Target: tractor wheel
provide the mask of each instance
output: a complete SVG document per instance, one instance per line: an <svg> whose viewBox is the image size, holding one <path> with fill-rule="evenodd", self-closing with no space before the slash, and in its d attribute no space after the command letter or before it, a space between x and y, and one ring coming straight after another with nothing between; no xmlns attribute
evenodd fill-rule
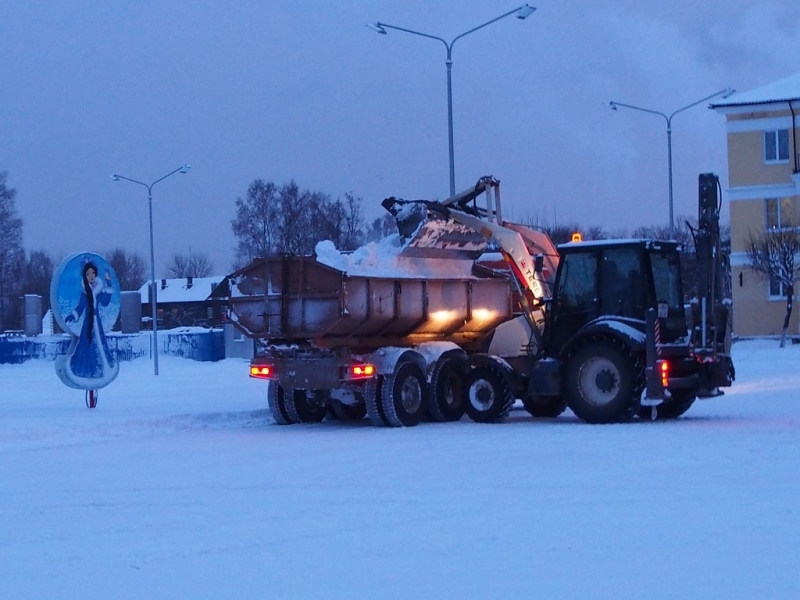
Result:
<svg viewBox="0 0 800 600"><path fill-rule="evenodd" d="M299 390L286 391L284 403L286 411L293 423L319 423L324 419L327 412L327 408L324 403L319 401L313 391Z"/></svg>
<svg viewBox="0 0 800 600"><path fill-rule="evenodd" d="M267 395L269 409L275 423L282 425L289 425L298 422L293 420L286 408L286 391L276 381L269 381Z"/></svg>
<svg viewBox="0 0 800 600"><path fill-rule="evenodd" d="M431 377L430 390L427 408L432 420L442 422L459 421L464 414L463 399L463 386L466 373L466 361L461 358L449 358L441 361L434 369Z"/></svg>
<svg viewBox="0 0 800 600"><path fill-rule="evenodd" d="M366 382L364 392L366 413L373 425L380 427L388 426L389 424L384 413L381 399L384 376L378 376Z"/></svg>
<svg viewBox="0 0 800 600"><path fill-rule="evenodd" d="M540 396L530 395L523 398L523 404L525 408L533 417L542 418L555 418L561 415L567 409L567 402L563 396Z"/></svg>
<svg viewBox="0 0 800 600"><path fill-rule="evenodd" d="M611 423L629 419L639 408L637 391L642 386L639 380L636 357L630 354L620 345L604 340L582 346L567 360L564 378L564 390L568 406L580 418L589 423Z"/></svg>
<svg viewBox="0 0 800 600"><path fill-rule="evenodd" d="M507 417L514 403L514 397L505 376L499 368L488 366L483 366L472 369L464 379L463 403L466 414L475 422L492 423L501 421Z"/></svg>
<svg viewBox="0 0 800 600"><path fill-rule="evenodd" d="M423 371L416 364L409 362L402 362L397 365L394 373L384 378L381 391L381 402L385 418L388 425L396 427L417 425L424 418L428 392L428 388Z"/></svg>
<svg viewBox="0 0 800 600"><path fill-rule="evenodd" d="M672 396L656 407L656 420L671 420L676 419L683 415L693 404L697 397L695 390L678 390L672 392ZM651 420L651 407L642 407L638 413L641 419Z"/></svg>

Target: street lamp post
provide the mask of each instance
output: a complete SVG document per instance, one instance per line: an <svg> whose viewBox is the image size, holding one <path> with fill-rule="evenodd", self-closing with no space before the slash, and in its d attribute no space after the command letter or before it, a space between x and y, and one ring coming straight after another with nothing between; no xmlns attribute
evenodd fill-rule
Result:
<svg viewBox="0 0 800 600"><path fill-rule="evenodd" d="M667 128L668 160L668 182L669 204L669 237L674 238L674 215L673 192L673 171L672 148L672 120L675 115L710 99L720 95L727 97L734 93L734 89L726 88L683 107L676 110L669 115L655 110L613 101L609 102L609 106L615 111L618 107L622 107L640 111L661 116L665 119Z"/></svg>
<svg viewBox="0 0 800 600"><path fill-rule="evenodd" d="M380 34L387 34L387 28L404 32L439 41L444 44L447 52L446 66L447 76L448 135L449 145L450 196L455 195L454 151L453 126L452 87L451 79L452 63L452 48L456 41L461 38L506 17L516 13L518 19L524 20L534 12L536 8L527 4L525 4L469 30L457 36L449 43L444 38L380 22L367 26Z"/></svg>
<svg viewBox="0 0 800 600"><path fill-rule="evenodd" d="M191 167L188 165L183 165L150 184L146 183L114 173L108 176L113 180L118 181L123 180L144 186L147 190L148 194L149 218L150 253L151 279L150 286L152 325L152 338L154 369L154 374L159 376L158 362L157 325L157 316L156 285L154 255L153 217L152 202L152 188L159 182L176 173L186 173Z"/></svg>

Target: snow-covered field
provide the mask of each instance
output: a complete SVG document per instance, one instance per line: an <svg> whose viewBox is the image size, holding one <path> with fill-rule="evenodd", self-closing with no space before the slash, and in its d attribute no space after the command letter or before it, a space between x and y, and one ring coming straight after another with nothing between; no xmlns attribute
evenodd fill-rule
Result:
<svg viewBox="0 0 800 600"><path fill-rule="evenodd" d="M101 392L97 409L85 409L83 393L64 387L56 377L52 362L36 361L0 368L0 599L240 598L538 598L800 599L800 345L780 350L775 341L745 341L733 346L738 380L724 398L698 402L680 421L589 426L566 414L557 420L534 420L520 409L501 425L425 423L410 429L377 429L364 422L282 427L272 424L266 406L266 383L248 378L244 360L205 363L164 356L156 378L148 358L122 364L118 380Z"/></svg>

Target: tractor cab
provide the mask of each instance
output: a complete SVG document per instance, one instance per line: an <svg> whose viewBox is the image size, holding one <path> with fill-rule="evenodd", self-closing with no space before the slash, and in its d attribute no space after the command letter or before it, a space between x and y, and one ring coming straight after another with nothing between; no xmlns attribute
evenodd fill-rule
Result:
<svg viewBox="0 0 800 600"><path fill-rule="evenodd" d="M687 336L680 271L679 245L674 242L643 240L615 240L611 241L571 242L558 246L560 259L545 327L545 345L555 357L561 354L584 326L601 317L608 317L626 326L644 332L646 313L649 308L655 308L658 317L661 342L670 343Z"/></svg>

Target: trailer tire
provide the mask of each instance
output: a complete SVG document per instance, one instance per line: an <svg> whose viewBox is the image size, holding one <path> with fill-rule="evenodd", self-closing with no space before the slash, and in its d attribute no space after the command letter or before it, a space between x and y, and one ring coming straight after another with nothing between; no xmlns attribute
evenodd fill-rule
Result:
<svg viewBox="0 0 800 600"><path fill-rule="evenodd" d="M464 414L463 390L467 367L466 359L461 358L449 358L443 360L435 366L431 376L430 387L427 409L432 420L440 422L450 422L460 420Z"/></svg>
<svg viewBox="0 0 800 600"><path fill-rule="evenodd" d="M484 423L495 423L504 420L508 415L514 403L514 397L504 374L499 368L487 365L474 368L467 375L464 381L463 402L464 410L472 421Z"/></svg>
<svg viewBox="0 0 800 600"><path fill-rule="evenodd" d="M294 423L319 423L324 419L327 412L327 407L316 399L313 391L300 390L287 390L284 396L284 403L286 412Z"/></svg>
<svg viewBox="0 0 800 600"><path fill-rule="evenodd" d="M423 371L415 364L411 362L400 362L392 375L385 376L382 385L380 401L387 424L394 427L415 426L423 419L428 401L428 387Z"/></svg>
<svg viewBox="0 0 800 600"><path fill-rule="evenodd" d="M672 397L666 400L656 407L656 420L673 420L678 418L690 409L697 397L695 390L678 390L672 392ZM651 407L642 407L638 413L641 419L651 420Z"/></svg>
<svg viewBox="0 0 800 600"><path fill-rule="evenodd" d="M275 423L281 425L288 425L298 422L293 420L291 416L286 409L286 391L276 381L270 381L268 385L267 396L269 409Z"/></svg>
<svg viewBox="0 0 800 600"><path fill-rule="evenodd" d="M364 392L366 413L373 426L384 427L389 425L384 414L381 399L381 393L384 376L380 375L372 379L367 381L365 385Z"/></svg>
<svg viewBox="0 0 800 600"><path fill-rule="evenodd" d="M641 386L637 358L622 345L609 340L600 340L581 346L567 361L564 376L564 390L568 406L579 418L589 423L612 423L626 420L633 416L639 408L639 398Z"/></svg>
<svg viewBox="0 0 800 600"><path fill-rule="evenodd" d="M344 421L360 421L366 416L367 412L365 402L362 395L358 393L359 401L355 404L345 404L337 400L331 400L329 406L330 412L337 420Z"/></svg>
<svg viewBox="0 0 800 600"><path fill-rule="evenodd" d="M528 395L522 399L524 407L532 417L543 418L557 418L566 410L567 406L566 399L562 396L542 396Z"/></svg>

